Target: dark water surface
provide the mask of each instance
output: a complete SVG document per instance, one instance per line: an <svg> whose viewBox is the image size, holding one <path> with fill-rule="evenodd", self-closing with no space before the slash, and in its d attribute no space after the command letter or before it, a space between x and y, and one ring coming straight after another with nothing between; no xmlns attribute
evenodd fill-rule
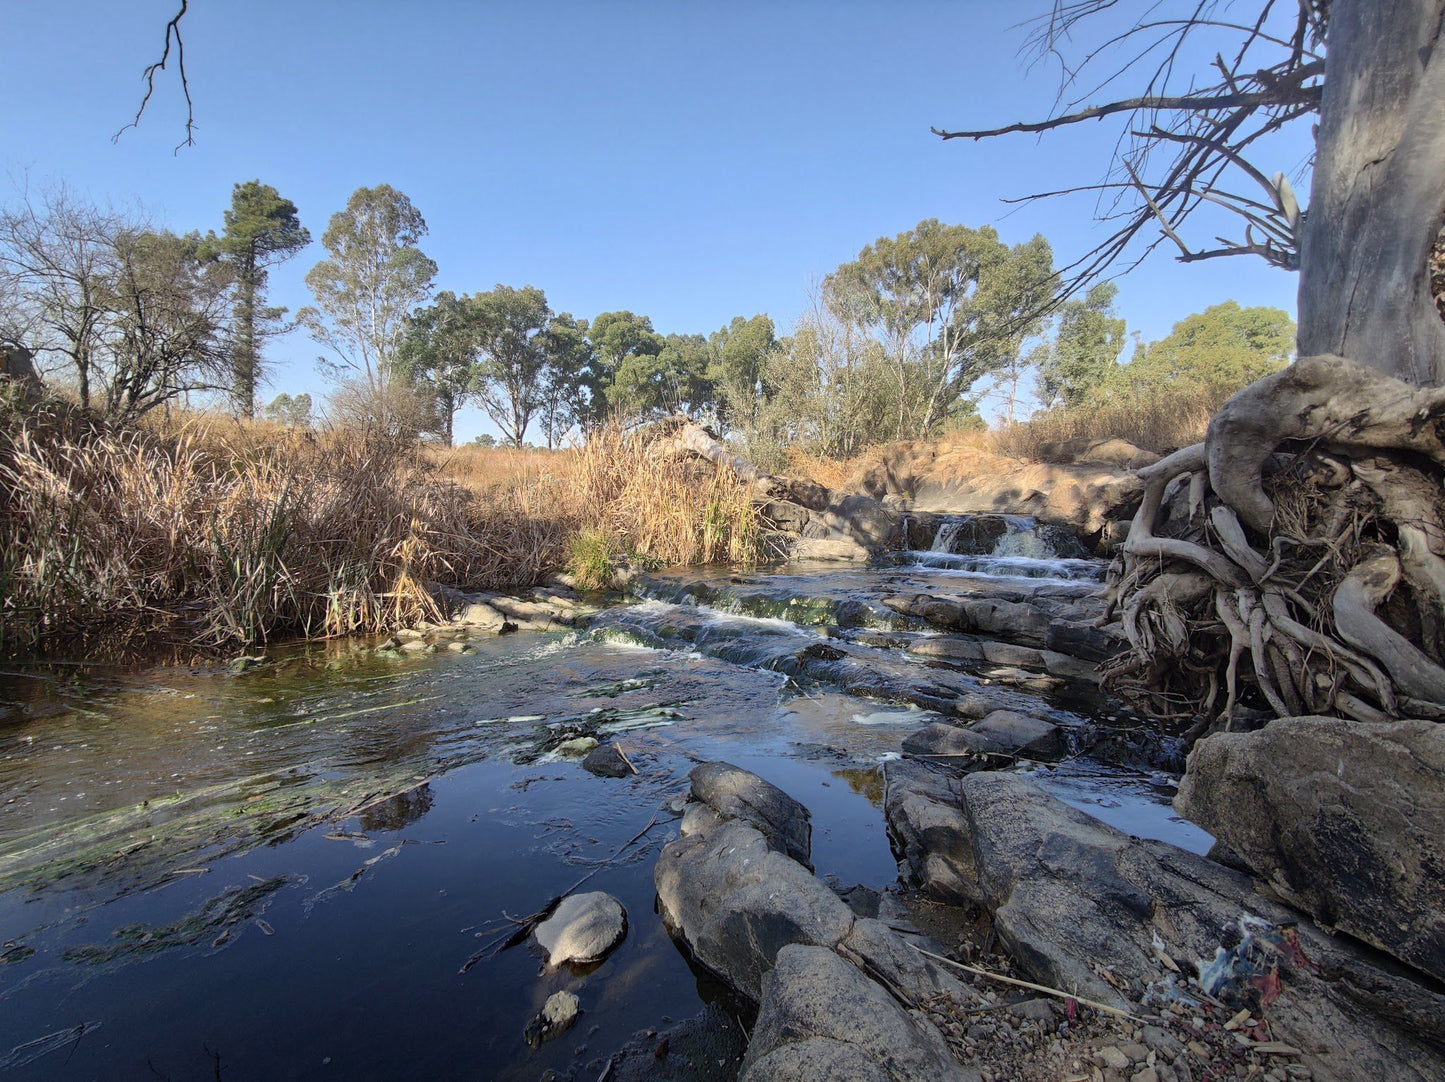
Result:
<svg viewBox="0 0 1445 1082"><path fill-rule="evenodd" d="M974 679L966 669L921 663L899 647L926 633L877 604L885 593L996 574L1031 588L1075 589L1094 575L1080 560L1040 571L1039 563L930 567L919 561L871 572L792 567L776 574L665 577L647 602L601 615L589 632L476 639L477 652L383 660L358 643L273 651L274 664L244 674L176 669L121 673L86 666L0 675L0 1069L19 1079L536 1079L546 1069L591 1079L632 1032L691 1017L719 990L689 967L653 912L652 871L659 847L676 835L675 800L694 762L724 758L768 778L812 809L817 873L882 889L897 877L880 815L879 761L895 755L903 737L936 716L914 705L841 690L865 670L884 682L941 681L955 691ZM595 871L586 888L612 892L628 910L630 932L621 947L592 971L547 973L531 942L463 966L554 896ZM1043 773L1060 796L1135 831L1201 846L1167 808L1168 781L1083 763ZM562 737L586 731L621 744L641 772L624 780L596 778L550 750ZM585 1011L572 1030L536 1051L524 1044L522 1029L551 992L576 991ZM831 644L849 678L835 687L781 663L814 642ZM1104 708L1082 699L1042 705L1064 719Z"/></svg>

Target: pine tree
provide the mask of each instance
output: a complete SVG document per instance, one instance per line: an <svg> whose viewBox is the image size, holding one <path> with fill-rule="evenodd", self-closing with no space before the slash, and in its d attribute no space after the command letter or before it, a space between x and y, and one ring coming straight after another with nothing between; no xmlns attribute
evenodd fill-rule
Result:
<svg viewBox="0 0 1445 1082"><path fill-rule="evenodd" d="M264 296L269 269L296 255L311 242L310 233L300 224L295 203L281 197L275 188L255 180L234 185L231 207L225 211L223 235L208 238L217 254L231 265L235 281L231 325L231 386L234 409L241 417L254 418L256 390L262 373L261 345L265 337L278 332L285 309L265 307Z"/></svg>

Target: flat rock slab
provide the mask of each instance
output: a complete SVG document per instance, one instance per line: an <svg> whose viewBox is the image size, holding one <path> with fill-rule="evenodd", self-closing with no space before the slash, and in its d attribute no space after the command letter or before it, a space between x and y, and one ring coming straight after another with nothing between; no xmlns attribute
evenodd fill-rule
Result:
<svg viewBox="0 0 1445 1082"><path fill-rule="evenodd" d="M811 815L807 808L770 783L747 771L725 762L714 762L698 765L690 773L693 799L704 803L722 817L742 820L752 825L781 853L810 868Z"/></svg>
<svg viewBox="0 0 1445 1082"><path fill-rule="evenodd" d="M1257 732L1219 734L1198 742L1190 756L1175 806L1213 834L1284 898L1328 925L1343 929L1441 980L1445 980L1445 726L1431 721L1403 721L1375 724L1323 717L1276 719Z"/></svg>
<svg viewBox="0 0 1445 1082"><path fill-rule="evenodd" d="M603 891L569 895L560 902L550 917L538 925L534 932L535 939L548 953L548 966L554 968L566 963L586 963L600 960L622 940L626 932L626 913L620 902Z"/></svg>
<svg viewBox="0 0 1445 1082"><path fill-rule="evenodd" d="M759 1014L739 1078L741 1082L801 1082L805 1080L848 1082L974 1082L981 1076L957 1063L936 1028L906 1012L885 990L831 950L792 944L779 951L774 967L765 978Z"/></svg>
<svg viewBox="0 0 1445 1082"><path fill-rule="evenodd" d="M1067 739L1058 726L1045 720L1006 710L995 710L965 728L942 723L933 723L904 739L903 750L911 755L964 760L996 758L1026 758L1044 761L1056 761L1068 752Z"/></svg>

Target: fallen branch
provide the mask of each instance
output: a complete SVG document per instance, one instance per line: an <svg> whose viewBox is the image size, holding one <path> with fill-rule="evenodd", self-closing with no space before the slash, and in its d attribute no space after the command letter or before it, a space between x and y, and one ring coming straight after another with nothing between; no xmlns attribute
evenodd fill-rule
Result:
<svg viewBox="0 0 1445 1082"><path fill-rule="evenodd" d="M980 976L1014 986L1024 988L1065 1000L1072 1000L1082 1005L1126 1019L1133 1020L1134 1016L1125 1010L1095 1001L1054 988L1002 975L995 972L961 963L923 949L914 944L908 944L917 952L931 959L961 970Z"/></svg>

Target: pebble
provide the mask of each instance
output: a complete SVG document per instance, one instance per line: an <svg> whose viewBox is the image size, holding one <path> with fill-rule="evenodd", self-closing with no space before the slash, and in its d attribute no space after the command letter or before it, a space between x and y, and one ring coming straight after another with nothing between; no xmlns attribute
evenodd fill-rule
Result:
<svg viewBox="0 0 1445 1082"><path fill-rule="evenodd" d="M1149 1050L1144 1045L1136 1043L1131 1043L1120 1046L1120 1051L1128 1058L1130 1062L1136 1064L1144 1062L1147 1059Z"/></svg>
<svg viewBox="0 0 1445 1082"><path fill-rule="evenodd" d="M1131 1078L1131 1082L1159 1082L1159 1077L1155 1067L1146 1067L1134 1074Z"/></svg>
<svg viewBox="0 0 1445 1082"><path fill-rule="evenodd" d="M1095 1052L1093 1058L1094 1062L1100 1066L1117 1070L1123 1070L1129 1066L1130 1060L1120 1048L1113 1046L1108 1046Z"/></svg>

